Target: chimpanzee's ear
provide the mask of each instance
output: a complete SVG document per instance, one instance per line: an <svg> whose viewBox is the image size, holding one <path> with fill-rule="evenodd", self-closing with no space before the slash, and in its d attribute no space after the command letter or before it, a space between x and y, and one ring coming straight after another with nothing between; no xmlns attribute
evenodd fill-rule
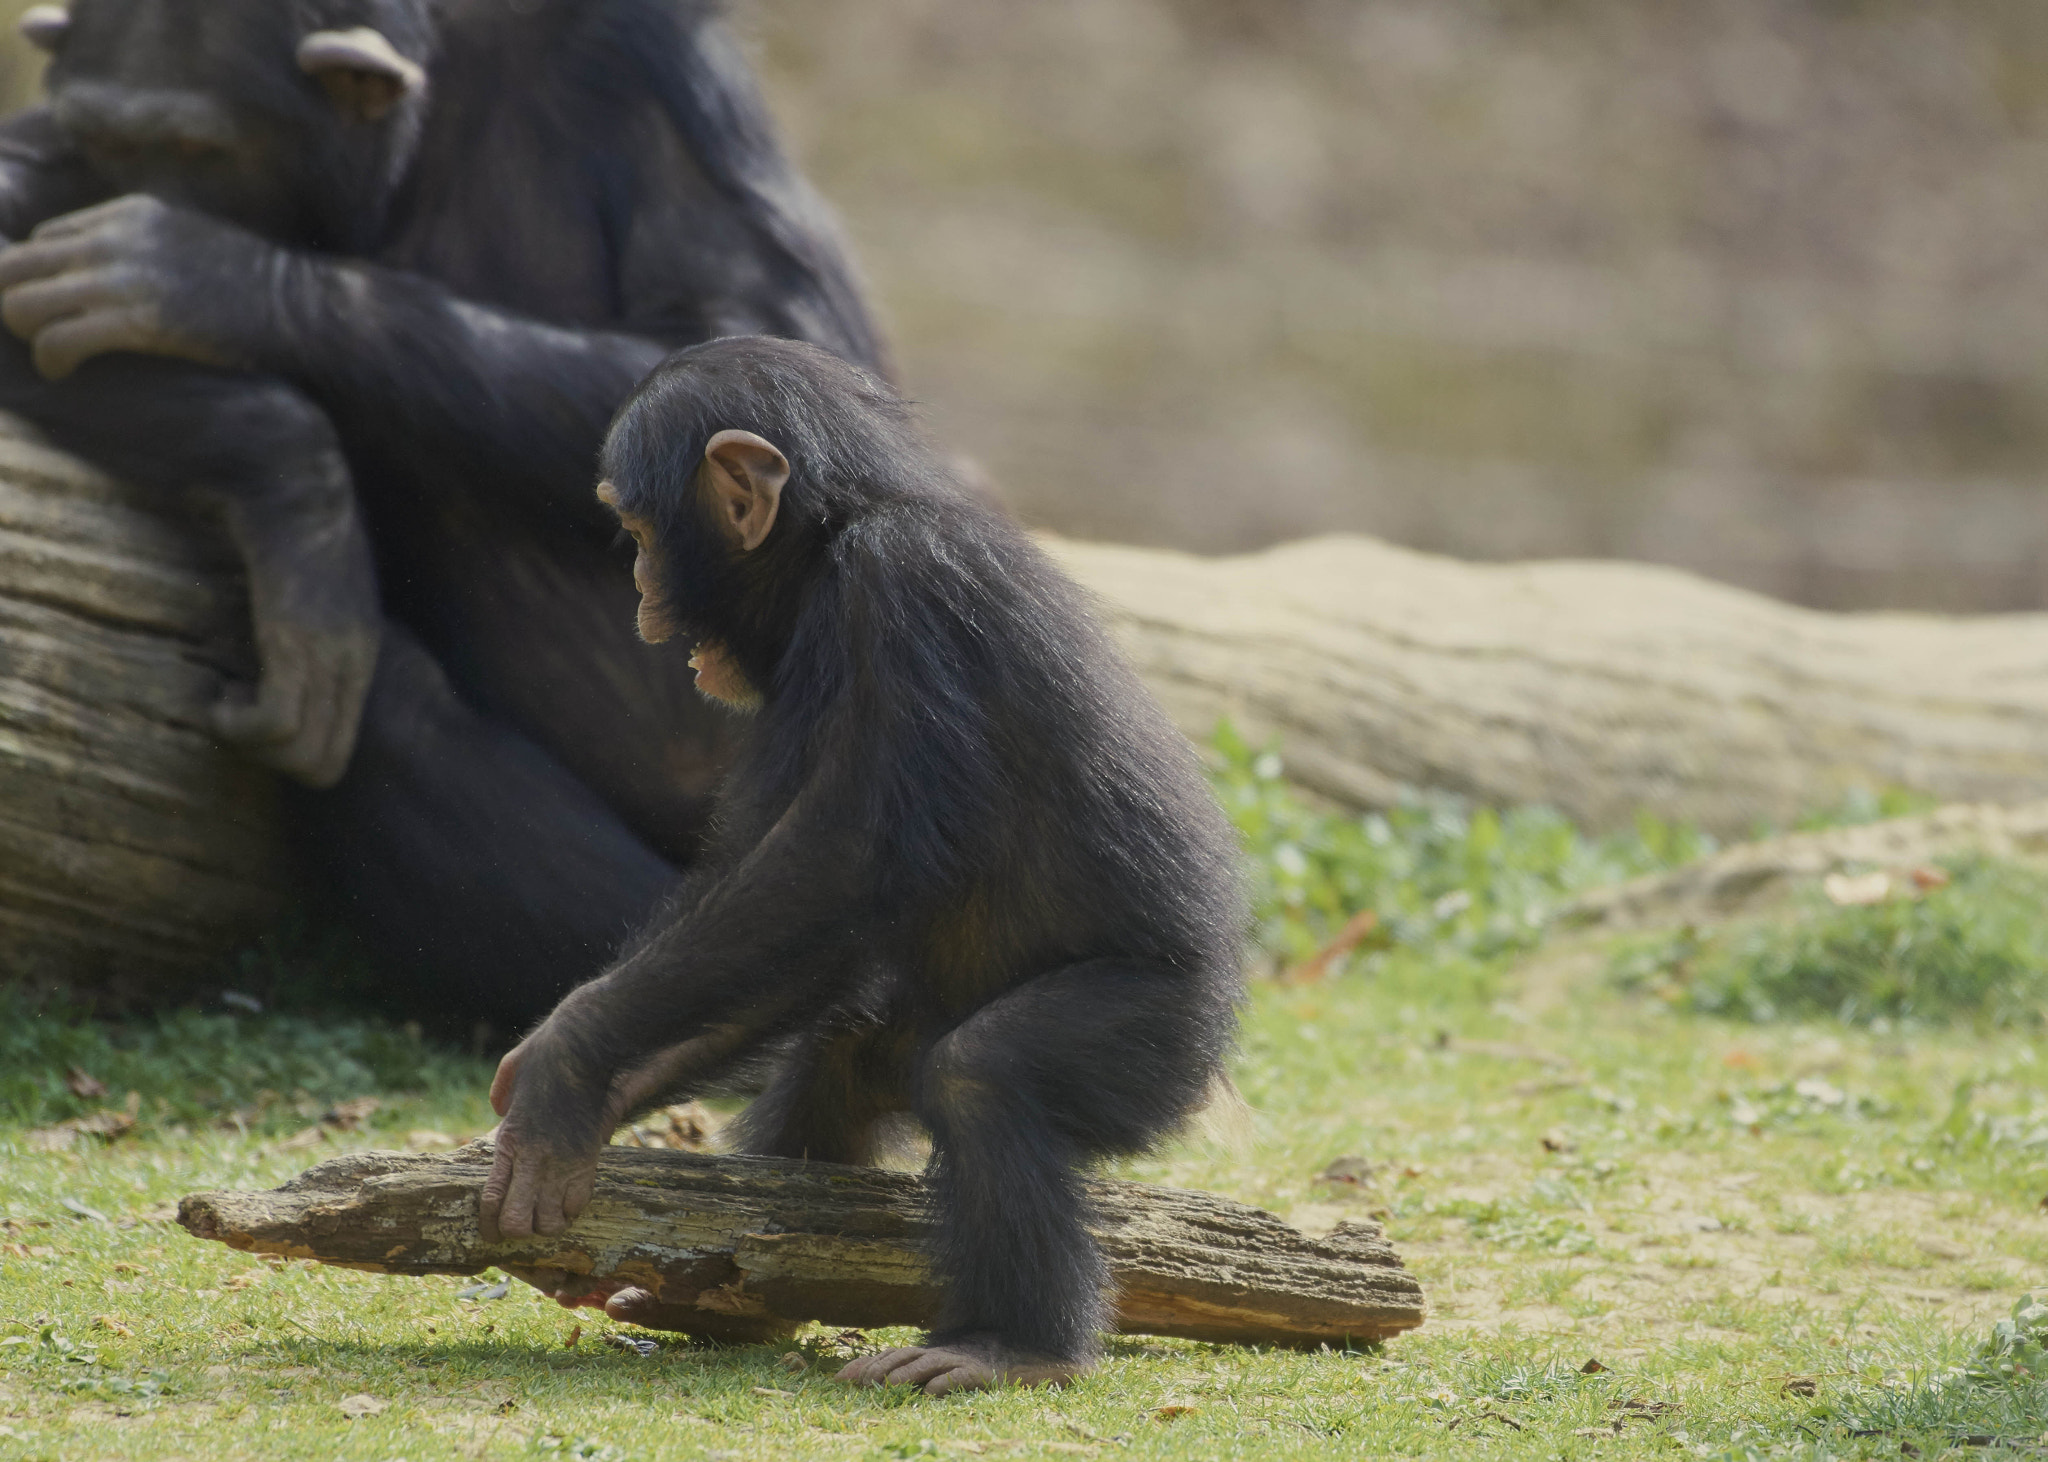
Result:
<svg viewBox="0 0 2048 1462"><path fill-rule="evenodd" d="M318 81L340 111L354 121L373 122L381 120L404 97L425 91L427 76L422 66L399 53L389 40L377 30L366 26L343 30L324 30L308 33L298 44L296 56L300 69Z"/></svg>
<svg viewBox="0 0 2048 1462"><path fill-rule="evenodd" d="M19 33L31 44L45 53L54 53L70 26L70 18L67 10L55 4L37 4L23 13L18 22Z"/></svg>
<svg viewBox="0 0 2048 1462"><path fill-rule="evenodd" d="M729 545L744 552L758 548L770 533L778 512L781 492L791 472L785 455L769 441L751 432L729 429L719 431L708 441L699 477L715 522Z"/></svg>

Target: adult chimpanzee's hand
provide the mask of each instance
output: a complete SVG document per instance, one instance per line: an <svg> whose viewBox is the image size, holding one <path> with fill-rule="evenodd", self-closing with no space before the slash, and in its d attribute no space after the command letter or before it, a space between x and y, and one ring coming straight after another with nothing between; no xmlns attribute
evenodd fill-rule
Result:
<svg viewBox="0 0 2048 1462"><path fill-rule="evenodd" d="M0 251L0 316L14 334L32 343L35 366L46 377L60 380L93 356L113 352L156 354L227 366L251 364L252 338L275 292L267 278L287 261L285 252L237 226L145 195L129 195L45 222L25 241Z"/></svg>
<svg viewBox="0 0 2048 1462"><path fill-rule="evenodd" d="M350 479L337 450L313 452L270 493L221 501L222 514L245 563L260 675L254 688L236 687L213 710L214 732L255 760L316 789L334 785L344 774L351 758L377 661L382 623L371 547L356 508Z"/></svg>

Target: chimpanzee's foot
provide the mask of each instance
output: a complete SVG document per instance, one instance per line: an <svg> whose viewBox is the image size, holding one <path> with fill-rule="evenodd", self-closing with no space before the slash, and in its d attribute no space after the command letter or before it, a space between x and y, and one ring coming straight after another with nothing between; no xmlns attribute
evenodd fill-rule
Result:
<svg viewBox="0 0 2048 1462"><path fill-rule="evenodd" d="M836 1379L858 1385L902 1384L922 1387L927 1394L942 1395L955 1390L988 1389L1003 1385L1063 1386L1093 1367L1091 1362L1064 1360L1014 1348L990 1333L956 1337L943 1344L898 1349L853 1361L837 1373Z"/></svg>
<svg viewBox="0 0 2048 1462"><path fill-rule="evenodd" d="M543 1292L565 1308L609 1308L609 1303L621 1290L620 1282L598 1279L557 1269L538 1269L504 1266L505 1272Z"/></svg>
<svg viewBox="0 0 2048 1462"><path fill-rule="evenodd" d="M609 1319L650 1329L672 1331L727 1343L748 1344L778 1341L793 1337L799 1325L776 1317L730 1316L688 1305L664 1302L649 1290L616 1280L595 1279L558 1270L507 1268L506 1272L542 1291L565 1308L601 1308Z"/></svg>

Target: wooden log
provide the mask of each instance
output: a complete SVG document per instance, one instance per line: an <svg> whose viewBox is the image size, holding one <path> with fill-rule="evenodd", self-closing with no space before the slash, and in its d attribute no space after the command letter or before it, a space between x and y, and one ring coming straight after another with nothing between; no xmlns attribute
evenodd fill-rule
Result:
<svg viewBox="0 0 2048 1462"><path fill-rule="evenodd" d="M1735 837L1838 802L1849 789L1911 788L1945 802L2013 802L2048 796L2048 615L1837 614L1801 609L1665 568L1609 562L1470 564L1355 537L1328 537L1225 560L1109 545L1048 541L1056 557L1099 599L1139 670L1188 736L1204 741L1226 715L1254 742L1277 737L1290 778L1338 803L1384 806L1408 787L1447 789L1493 805L1550 804L1586 826L1623 827L1642 809Z"/></svg>
<svg viewBox="0 0 2048 1462"><path fill-rule="evenodd" d="M1678 869L1587 892L1561 911L1563 925L1616 930L1636 930L1712 924L1756 915L1786 903L1802 892L1822 889L1829 875L1885 872L1902 890L1912 888L1914 872L1938 860L1971 853L2037 861L2048 855L2048 800L2011 806L1956 805L1920 815L1779 836L1731 847Z"/></svg>
<svg viewBox="0 0 2048 1462"><path fill-rule="evenodd" d="M391 1274L474 1273L490 1265L551 1269L620 1279L651 1290L666 1304L695 1306L704 1322L682 1328L739 1338L779 1333L798 1320L867 1327L927 1322L936 1294L923 1254L929 1227L925 1187L915 1174L828 1164L615 1147L602 1152L595 1198L573 1226L557 1238L485 1244L476 1225L478 1195L493 1158L488 1141L444 1155L360 1153L327 1160L275 1191L197 1193L182 1200L179 1221L194 1235L241 1249ZM1122 1331L1297 1347L1383 1339L1423 1323L1422 1290L1374 1223L1348 1223L1326 1238L1308 1238L1266 1212L1206 1194L1104 1180L1089 1184L1095 1234L1112 1268Z"/></svg>
<svg viewBox="0 0 2048 1462"><path fill-rule="evenodd" d="M204 720L226 677L251 674L244 590L226 537L171 505L120 483L49 447L25 423L0 415L0 972L120 998L182 982L269 915L280 893L273 777L215 743Z"/></svg>

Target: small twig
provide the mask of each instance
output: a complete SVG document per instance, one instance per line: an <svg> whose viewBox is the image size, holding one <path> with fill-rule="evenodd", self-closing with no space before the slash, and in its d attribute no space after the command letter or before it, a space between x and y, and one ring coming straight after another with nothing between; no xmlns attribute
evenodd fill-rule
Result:
<svg viewBox="0 0 2048 1462"><path fill-rule="evenodd" d="M1438 1033L1437 1047L1459 1053L1491 1057L1496 1059L1529 1061L1562 1069L1574 1068L1576 1064L1572 1058L1540 1048L1516 1043L1458 1038L1446 1031Z"/></svg>
<svg viewBox="0 0 2048 1462"><path fill-rule="evenodd" d="M1377 928L1379 922L1375 911L1365 910L1352 916L1332 940L1307 959L1283 971L1277 979L1280 984L1293 986L1317 983L1326 978L1332 965L1338 958L1356 948Z"/></svg>

